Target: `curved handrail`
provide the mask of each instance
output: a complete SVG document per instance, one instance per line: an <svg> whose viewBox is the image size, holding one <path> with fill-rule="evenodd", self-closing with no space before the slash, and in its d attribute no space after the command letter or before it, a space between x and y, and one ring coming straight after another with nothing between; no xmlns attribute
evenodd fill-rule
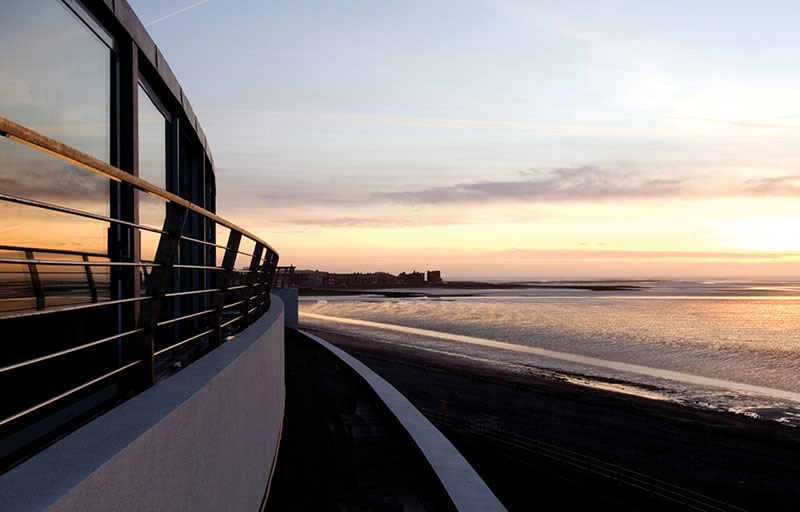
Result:
<svg viewBox="0 0 800 512"><path fill-rule="evenodd" d="M206 217L230 229L238 231L243 235L261 244L272 253L279 255L269 244L250 232L215 214L179 196L76 149L16 123L0 115L0 134L44 152L52 155L118 182L128 183L136 188L166 201L174 203Z"/></svg>
<svg viewBox="0 0 800 512"><path fill-rule="evenodd" d="M19 246L10 241L0 244L0 250L25 252L24 257L0 256L0 265L23 269L7 273L28 274L30 283L14 282L9 288L9 306L0 311L0 326L10 326L14 340L35 333L46 341L23 351L15 343L5 344L1 354L0 376L5 386L19 384L26 391L0 407L0 442L15 436L20 440L0 445L0 467L31 443L36 444L71 421L71 413L59 413L91 396L91 400L77 407L78 415L93 411L109 400L124 400L215 348L268 311L271 305L269 292L279 255L267 242L235 224L179 196L65 144L0 116L0 135L162 200L166 207L161 228L57 204L0 192L0 201L125 227L125 236L135 236L143 230L159 235L154 257L143 261L137 249L126 255L110 246L108 254L53 248ZM190 212L228 230L227 243L218 243L213 235L195 234L186 228ZM86 280L76 279L47 282L41 274L74 275L73 268L83 268ZM51 336L60 322L92 325L97 329L70 328L65 336ZM92 269L106 270L104 283L98 286ZM243 237L253 244L251 249L239 249ZM38 320L46 314L58 319L52 324ZM39 267L59 266L65 270L41 271ZM73 303L84 298L87 289L92 303ZM248 258L243 268L236 267L239 256ZM27 381L48 382L33 389ZM180 248L203 246L199 252ZM215 248L224 250L221 262ZM117 307L116 314L109 314L109 306ZM47 381L56 374L65 379ZM59 255L81 257L60 259Z"/></svg>

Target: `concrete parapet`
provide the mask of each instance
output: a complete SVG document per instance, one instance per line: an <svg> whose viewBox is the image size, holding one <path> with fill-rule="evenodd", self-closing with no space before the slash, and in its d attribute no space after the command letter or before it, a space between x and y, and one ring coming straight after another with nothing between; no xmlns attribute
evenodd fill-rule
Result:
<svg viewBox="0 0 800 512"><path fill-rule="evenodd" d="M298 329L298 312L299 292L298 288L272 288L272 293L280 297L284 304L285 326L294 329Z"/></svg>
<svg viewBox="0 0 800 512"><path fill-rule="evenodd" d="M264 499L279 444L284 406L284 313L282 302L273 298L271 309L251 326L223 345L176 374L101 416L0 477L0 510L97 511L171 510L180 511L258 511Z"/></svg>

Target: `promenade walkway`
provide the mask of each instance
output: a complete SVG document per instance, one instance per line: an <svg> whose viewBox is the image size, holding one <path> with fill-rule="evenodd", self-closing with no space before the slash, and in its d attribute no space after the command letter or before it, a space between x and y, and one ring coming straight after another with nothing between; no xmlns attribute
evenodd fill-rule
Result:
<svg viewBox="0 0 800 512"><path fill-rule="evenodd" d="M286 329L286 404L283 435L266 510L382 510L411 511L454 510L445 491L406 433L384 409L372 392L343 364L333 355L295 331Z"/></svg>

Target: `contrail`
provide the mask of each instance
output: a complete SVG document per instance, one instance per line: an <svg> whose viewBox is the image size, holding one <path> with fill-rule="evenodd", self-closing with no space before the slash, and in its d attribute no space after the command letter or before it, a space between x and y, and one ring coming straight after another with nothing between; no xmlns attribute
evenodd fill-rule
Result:
<svg viewBox="0 0 800 512"><path fill-rule="evenodd" d="M145 27L148 27L166 20L172 17L185 12L207 2L211 0L201 0L197 2L188 6L166 15L151 22L145 25Z"/></svg>

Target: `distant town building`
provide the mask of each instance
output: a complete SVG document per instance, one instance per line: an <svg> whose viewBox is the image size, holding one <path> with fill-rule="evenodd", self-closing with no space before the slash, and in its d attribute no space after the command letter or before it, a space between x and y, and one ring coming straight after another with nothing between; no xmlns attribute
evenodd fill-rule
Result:
<svg viewBox="0 0 800 512"><path fill-rule="evenodd" d="M412 286L423 286L425 283L425 275L421 272L413 271L409 274L402 272L397 276L399 285Z"/></svg>
<svg viewBox="0 0 800 512"><path fill-rule="evenodd" d="M442 283L441 272L437 270L425 273L414 271L410 273L403 272L396 276L385 272L363 273L334 273L316 270L294 270L292 283L299 288L388 288L398 286L422 286Z"/></svg>
<svg viewBox="0 0 800 512"><path fill-rule="evenodd" d="M426 278L427 284L431 285L442 284L441 271L437 270L427 271L427 276Z"/></svg>

